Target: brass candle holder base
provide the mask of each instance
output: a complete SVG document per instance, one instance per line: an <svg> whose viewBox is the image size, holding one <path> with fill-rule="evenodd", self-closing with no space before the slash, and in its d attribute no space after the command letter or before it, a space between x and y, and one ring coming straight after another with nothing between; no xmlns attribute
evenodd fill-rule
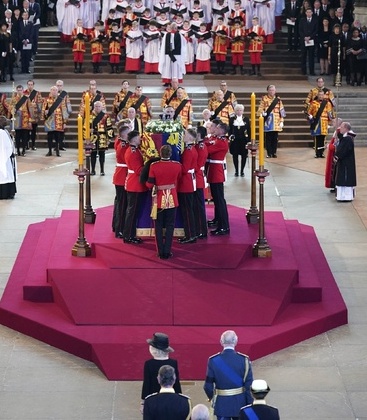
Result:
<svg viewBox="0 0 367 420"><path fill-rule="evenodd" d="M255 144L255 140L252 140L250 144L249 142L246 147L251 153L251 204L249 209L246 214L246 219L249 224L259 224L259 211L256 204L256 169L255 171L256 165L256 156L258 148L259 147Z"/></svg>
<svg viewBox="0 0 367 420"><path fill-rule="evenodd" d="M84 182L86 175L87 177L88 172L81 163L78 169L74 170L73 174L78 177L79 185L79 235L71 251L72 256L82 257L86 257L91 255L91 248L84 235Z"/></svg>
<svg viewBox="0 0 367 420"><path fill-rule="evenodd" d="M262 258L268 258L272 256L272 251L270 247L267 242L265 235L264 210L264 186L265 178L269 175L269 171L262 166L255 171L255 175L258 179L259 185L259 209L260 207L259 216L259 236L256 243L254 244L252 253L253 257Z"/></svg>

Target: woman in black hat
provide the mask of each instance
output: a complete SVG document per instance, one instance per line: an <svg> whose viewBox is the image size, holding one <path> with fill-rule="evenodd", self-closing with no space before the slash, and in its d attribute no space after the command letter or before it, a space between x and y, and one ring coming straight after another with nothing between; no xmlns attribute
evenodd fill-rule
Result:
<svg viewBox="0 0 367 420"><path fill-rule="evenodd" d="M169 353L174 351L172 347L169 346L169 339L166 334L157 332L159 333L154 333L152 339L146 339L149 345L149 350L153 358L146 361L144 365L144 376L141 396L142 402L141 411L143 411L144 400L149 395L160 391L160 386L157 379L158 373L161 366L166 365L172 366L175 370L176 376L176 381L173 387L176 393L180 393L182 392L181 388L177 361L169 358Z"/></svg>

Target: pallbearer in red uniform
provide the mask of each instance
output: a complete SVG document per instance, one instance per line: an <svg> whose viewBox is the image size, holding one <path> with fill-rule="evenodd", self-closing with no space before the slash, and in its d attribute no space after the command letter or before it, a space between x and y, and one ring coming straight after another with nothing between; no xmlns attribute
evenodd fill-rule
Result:
<svg viewBox="0 0 367 420"><path fill-rule="evenodd" d="M109 61L111 68L110 74L116 73L121 73L120 67L121 47L121 32L119 27L117 23L112 23L111 28L108 32L109 54Z"/></svg>
<svg viewBox="0 0 367 420"><path fill-rule="evenodd" d="M214 42L213 52L215 56L215 60L217 64L217 74L225 74L225 66L228 44L228 29L226 25L224 25L222 16L219 16L217 20L218 24L214 27L214 31L215 35Z"/></svg>
<svg viewBox="0 0 367 420"><path fill-rule="evenodd" d="M115 186L116 195L114 201L114 206L112 224L112 228L116 238L123 238L123 232L125 220L127 204L127 194L125 188L125 184L128 170L125 158L125 154L129 146L128 141L128 133L131 129L130 121L126 120L121 120L118 125L118 135L115 140L114 147L116 154L116 166L113 178L113 183Z"/></svg>
<svg viewBox="0 0 367 420"><path fill-rule="evenodd" d="M103 45L102 43L105 39L104 27L103 22L99 21L95 24L94 30L90 33L91 51L93 67L93 73L101 73L100 65L102 61L103 49Z"/></svg>
<svg viewBox="0 0 367 420"><path fill-rule="evenodd" d="M178 188L179 203L183 220L184 230L185 234L184 238L179 239L179 242L183 244L196 242L196 225L194 211L194 198L196 189L195 170L197 163L198 154L195 148L195 142L197 134L195 130L189 129L185 131L183 140L185 145L185 149L181 155L182 172L182 176L179 183Z"/></svg>
<svg viewBox="0 0 367 420"><path fill-rule="evenodd" d="M84 60L84 55L86 51L86 46L85 42L87 38L87 30L83 28L83 24L82 19L77 19L77 26L73 29L72 34L73 44L72 48L74 65L74 73L82 73L82 67Z"/></svg>
<svg viewBox="0 0 367 420"><path fill-rule="evenodd" d="M212 235L226 235L230 233L228 213L226 202L224 195L224 187L226 167L225 158L229 148L227 136L228 130L228 126L223 123L219 123L216 128L215 133L206 144L208 151L208 161L207 177L214 203L215 209L215 220L209 221L207 225L218 227L211 232Z"/></svg>
<svg viewBox="0 0 367 420"><path fill-rule="evenodd" d="M155 221L155 234L157 250L159 258L166 259L172 257L171 251L174 229L176 210L178 206L177 185L182 173L182 167L180 163L175 161L170 160L172 153L172 149L170 145L163 145L160 150L161 160L154 162L150 165L148 181L146 182L147 188L156 188L156 195L157 215ZM165 236L162 234L165 227Z"/></svg>
<svg viewBox="0 0 367 420"><path fill-rule="evenodd" d="M241 75L245 74L244 67L245 39L245 31L242 27L241 20L236 20L232 29L230 35L232 39L231 41L232 67L233 68L231 74L236 74L236 66L240 66Z"/></svg>
<svg viewBox="0 0 367 420"><path fill-rule="evenodd" d="M147 190L147 188L144 184L140 183L140 175L144 167L144 162L142 154L139 148L141 142L141 138L138 131L132 131L128 133L129 147L125 154L125 159L128 169L128 173L125 184L125 188L127 192L127 208L123 233L123 237L124 243L135 244L139 244L143 242L142 239L136 237L136 225L141 202L143 195Z"/></svg>
<svg viewBox="0 0 367 420"><path fill-rule="evenodd" d="M196 239L205 239L207 236L207 224L205 207L205 203L204 190L207 186L205 172L205 165L207 160L208 154L207 145L203 142L207 134L207 129L203 126L199 126L197 129L197 134L196 143L195 147L198 154L197 163L195 170L196 186L194 201L194 212L196 220Z"/></svg>
<svg viewBox="0 0 367 420"><path fill-rule="evenodd" d="M252 27L248 30L247 35L249 41L249 45L248 49L250 57L250 61L252 68L250 75L256 75L256 67L257 69L257 75L261 76L260 70L261 60L261 55L263 51L263 43L265 36L265 32L263 28L259 26L259 21L257 17L252 18Z"/></svg>

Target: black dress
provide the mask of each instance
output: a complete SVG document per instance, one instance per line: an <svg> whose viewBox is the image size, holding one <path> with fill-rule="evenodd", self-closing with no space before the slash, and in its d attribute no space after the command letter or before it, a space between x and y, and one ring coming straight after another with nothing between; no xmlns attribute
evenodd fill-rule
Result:
<svg viewBox="0 0 367 420"><path fill-rule="evenodd" d="M319 31L318 36L318 41L319 45L318 52L318 58L321 59L327 59L328 57L328 49L329 45L330 31L324 31L323 28Z"/></svg>
<svg viewBox="0 0 367 420"><path fill-rule="evenodd" d="M340 61L340 66L342 63L342 58L344 43L344 38L339 34L332 33L329 38L329 46L331 51L330 58L330 73L334 75L336 75L338 71L338 58L339 40L341 41L340 44L340 54L341 52ZM341 67L340 69L340 73L342 71Z"/></svg>
<svg viewBox="0 0 367 420"><path fill-rule="evenodd" d="M229 124L229 133L231 141L229 150L233 157L233 161L235 169L236 177L238 174L238 157L241 156L241 162L240 171L242 175L243 173L248 155L248 151L246 148L247 143L251 141L251 131L250 122L248 118L243 116L242 118L244 125L236 125L236 121L237 117L230 117Z"/></svg>

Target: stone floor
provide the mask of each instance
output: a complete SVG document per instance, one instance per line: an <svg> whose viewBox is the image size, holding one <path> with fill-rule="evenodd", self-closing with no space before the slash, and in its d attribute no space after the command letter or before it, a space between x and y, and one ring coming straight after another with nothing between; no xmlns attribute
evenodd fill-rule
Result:
<svg viewBox="0 0 367 420"><path fill-rule="evenodd" d="M278 159L270 159L265 163L270 172L265 184L265 209L283 211L285 217L314 227L349 310L349 324L253 362L254 376L267 380L272 390L267 401L279 408L282 419L314 420L334 419L339 420L367 419L367 284L366 280L367 262L367 194L365 172L367 161L367 148L361 147L356 150L358 173L357 197L353 203L338 203L324 186L323 175L325 160L313 158L313 149L279 149ZM44 420L49 419L72 420L139 420L140 382L109 382L93 364L73 356L4 327L0 326L0 420ZM18 159L18 193L13 201L0 201L0 295L4 289L28 225L60 214L63 209L76 209L78 205L78 183L72 172L76 166L77 150L68 150L60 157L45 158L46 149L37 149ZM114 168L114 156L111 152L107 157L106 177L93 177L93 207L112 205L114 194L111 178ZM230 163L226 194L228 203L248 208L250 204L250 171L246 167L245 178L234 178ZM206 401L201 382L184 381L184 390L192 399L194 404ZM45 92L49 82L36 81L36 87ZM311 84L306 82L293 87L307 92ZM250 91L255 87L237 85L229 88ZM116 86L101 85L102 90L116 90ZM217 86L206 85L203 90L213 91ZM66 89L72 90L83 87L70 85ZM201 83L193 83L191 90L197 89ZM290 86L284 82L280 87L287 90Z"/></svg>
<svg viewBox="0 0 367 420"><path fill-rule="evenodd" d="M266 209L282 211L286 218L295 218L314 227L349 310L349 324L253 362L254 376L268 380L272 390L267 401L279 407L282 419L316 420L327 419L340 420L367 419L367 349L366 318L367 284L365 278L367 263L366 204L367 200L366 183L363 176L367 155L367 149L359 148L356 153L359 172L359 183L356 200L352 203L338 203L323 185L323 160L313 158L312 149L279 149L279 159L270 159L265 163L271 174L265 182ZM4 327L0 327L0 420L48 419L133 420L142 418L138 410L141 382L109 382L94 365ZM76 151L70 150L62 153L62 157L45 158L45 150L40 149L18 159L19 168L18 193L13 201L0 201L0 289L4 289L27 226L48 217L57 217L64 208L74 209L78 207L77 195L78 187L76 177L71 174L76 165ZM93 207L112 204L114 190L111 180L115 158L112 153L107 156L107 175L93 177ZM226 188L228 203L249 207L249 168L246 168L245 179L230 176ZM184 392L191 396L194 404L205 400L201 382L186 381L184 385Z"/></svg>

